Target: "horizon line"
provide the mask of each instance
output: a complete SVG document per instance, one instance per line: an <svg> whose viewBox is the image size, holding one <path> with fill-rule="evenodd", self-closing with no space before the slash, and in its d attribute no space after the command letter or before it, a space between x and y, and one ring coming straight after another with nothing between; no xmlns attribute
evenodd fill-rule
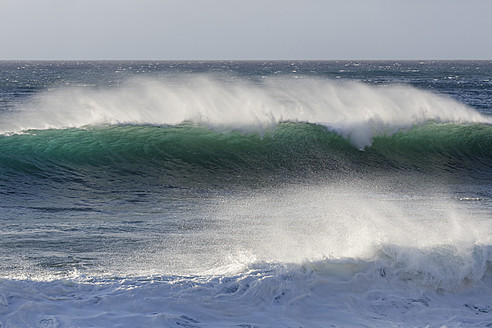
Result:
<svg viewBox="0 0 492 328"><path fill-rule="evenodd" d="M120 62L152 62L150 61L159 62L297 62L306 62L311 61L324 62L333 62L340 61L344 62L351 61L367 62L388 61L417 62L446 61L488 61L492 61L492 58L488 59L356 59L294 59L220 59L4 59L0 58L0 62L53 62L58 61L75 62L79 62L83 61L88 62L94 62L98 61L113 62L119 61Z"/></svg>

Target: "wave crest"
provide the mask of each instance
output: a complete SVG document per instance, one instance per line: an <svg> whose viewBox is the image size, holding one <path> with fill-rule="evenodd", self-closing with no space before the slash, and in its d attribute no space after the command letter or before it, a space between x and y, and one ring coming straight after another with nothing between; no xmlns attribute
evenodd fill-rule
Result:
<svg viewBox="0 0 492 328"><path fill-rule="evenodd" d="M337 82L319 79L286 80L278 79L267 79L257 82L239 79L231 80L209 76L153 79L134 79L119 87L98 89L67 88L41 93L32 101L4 115L0 128L0 134L15 133L32 129L59 129L71 127L82 127L90 125L123 124L177 125L187 121L205 125L220 131L229 129L260 132L273 129L280 122L303 122L323 125L343 136L360 149L370 145L375 136L391 135L398 131L428 122L491 123L491 119L480 114L471 108L446 97L406 86L373 86L352 82Z"/></svg>

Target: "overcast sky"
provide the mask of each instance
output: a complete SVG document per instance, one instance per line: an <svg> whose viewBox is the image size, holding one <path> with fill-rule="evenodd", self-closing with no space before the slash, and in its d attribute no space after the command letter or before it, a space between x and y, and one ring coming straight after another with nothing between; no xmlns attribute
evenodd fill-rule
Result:
<svg viewBox="0 0 492 328"><path fill-rule="evenodd" d="M253 0L0 0L0 59L153 59L158 60L273 59L492 59L492 0Z"/></svg>

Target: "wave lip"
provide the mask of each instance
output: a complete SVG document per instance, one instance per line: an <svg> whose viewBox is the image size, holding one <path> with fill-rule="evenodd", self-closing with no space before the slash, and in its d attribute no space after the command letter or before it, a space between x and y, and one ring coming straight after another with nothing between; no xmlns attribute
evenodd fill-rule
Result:
<svg viewBox="0 0 492 328"><path fill-rule="evenodd" d="M122 87L103 89L59 89L55 91L42 93L32 102L3 115L0 132L4 134L16 133L33 129L60 129L72 127L80 128L91 125L120 124L178 125L184 122L192 122L205 125L220 131L232 129L249 132L271 131L280 122L302 122L323 125L347 138L352 144L361 149L370 145L375 136L391 135L396 132L429 122L480 123L491 123L492 119L480 114L474 110L449 98L407 86L397 85L376 87L354 82L336 82L318 79L305 79L298 81L271 79L256 83L246 80L237 80L233 83L209 76L175 79L136 79L129 81Z"/></svg>

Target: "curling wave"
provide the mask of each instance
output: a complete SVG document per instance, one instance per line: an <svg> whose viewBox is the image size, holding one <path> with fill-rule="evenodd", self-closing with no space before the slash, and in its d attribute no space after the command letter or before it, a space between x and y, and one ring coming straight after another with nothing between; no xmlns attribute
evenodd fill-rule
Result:
<svg viewBox="0 0 492 328"><path fill-rule="evenodd" d="M187 122L205 125L219 131L232 130L263 133L272 130L280 122L302 122L323 125L343 136L359 149L370 146L375 136L391 135L399 131L430 122L443 123L492 123L491 119L460 103L446 97L420 90L407 86L373 86L352 82L337 82L319 79L304 79L300 82L277 79L267 79L259 82L237 79L231 81L204 76L176 79L134 79L120 87L100 89L60 89L42 93L29 103L23 105L8 113L4 113L0 128L0 133L9 134L35 129L59 129L73 127L78 128L91 125L118 124L177 125Z"/></svg>

